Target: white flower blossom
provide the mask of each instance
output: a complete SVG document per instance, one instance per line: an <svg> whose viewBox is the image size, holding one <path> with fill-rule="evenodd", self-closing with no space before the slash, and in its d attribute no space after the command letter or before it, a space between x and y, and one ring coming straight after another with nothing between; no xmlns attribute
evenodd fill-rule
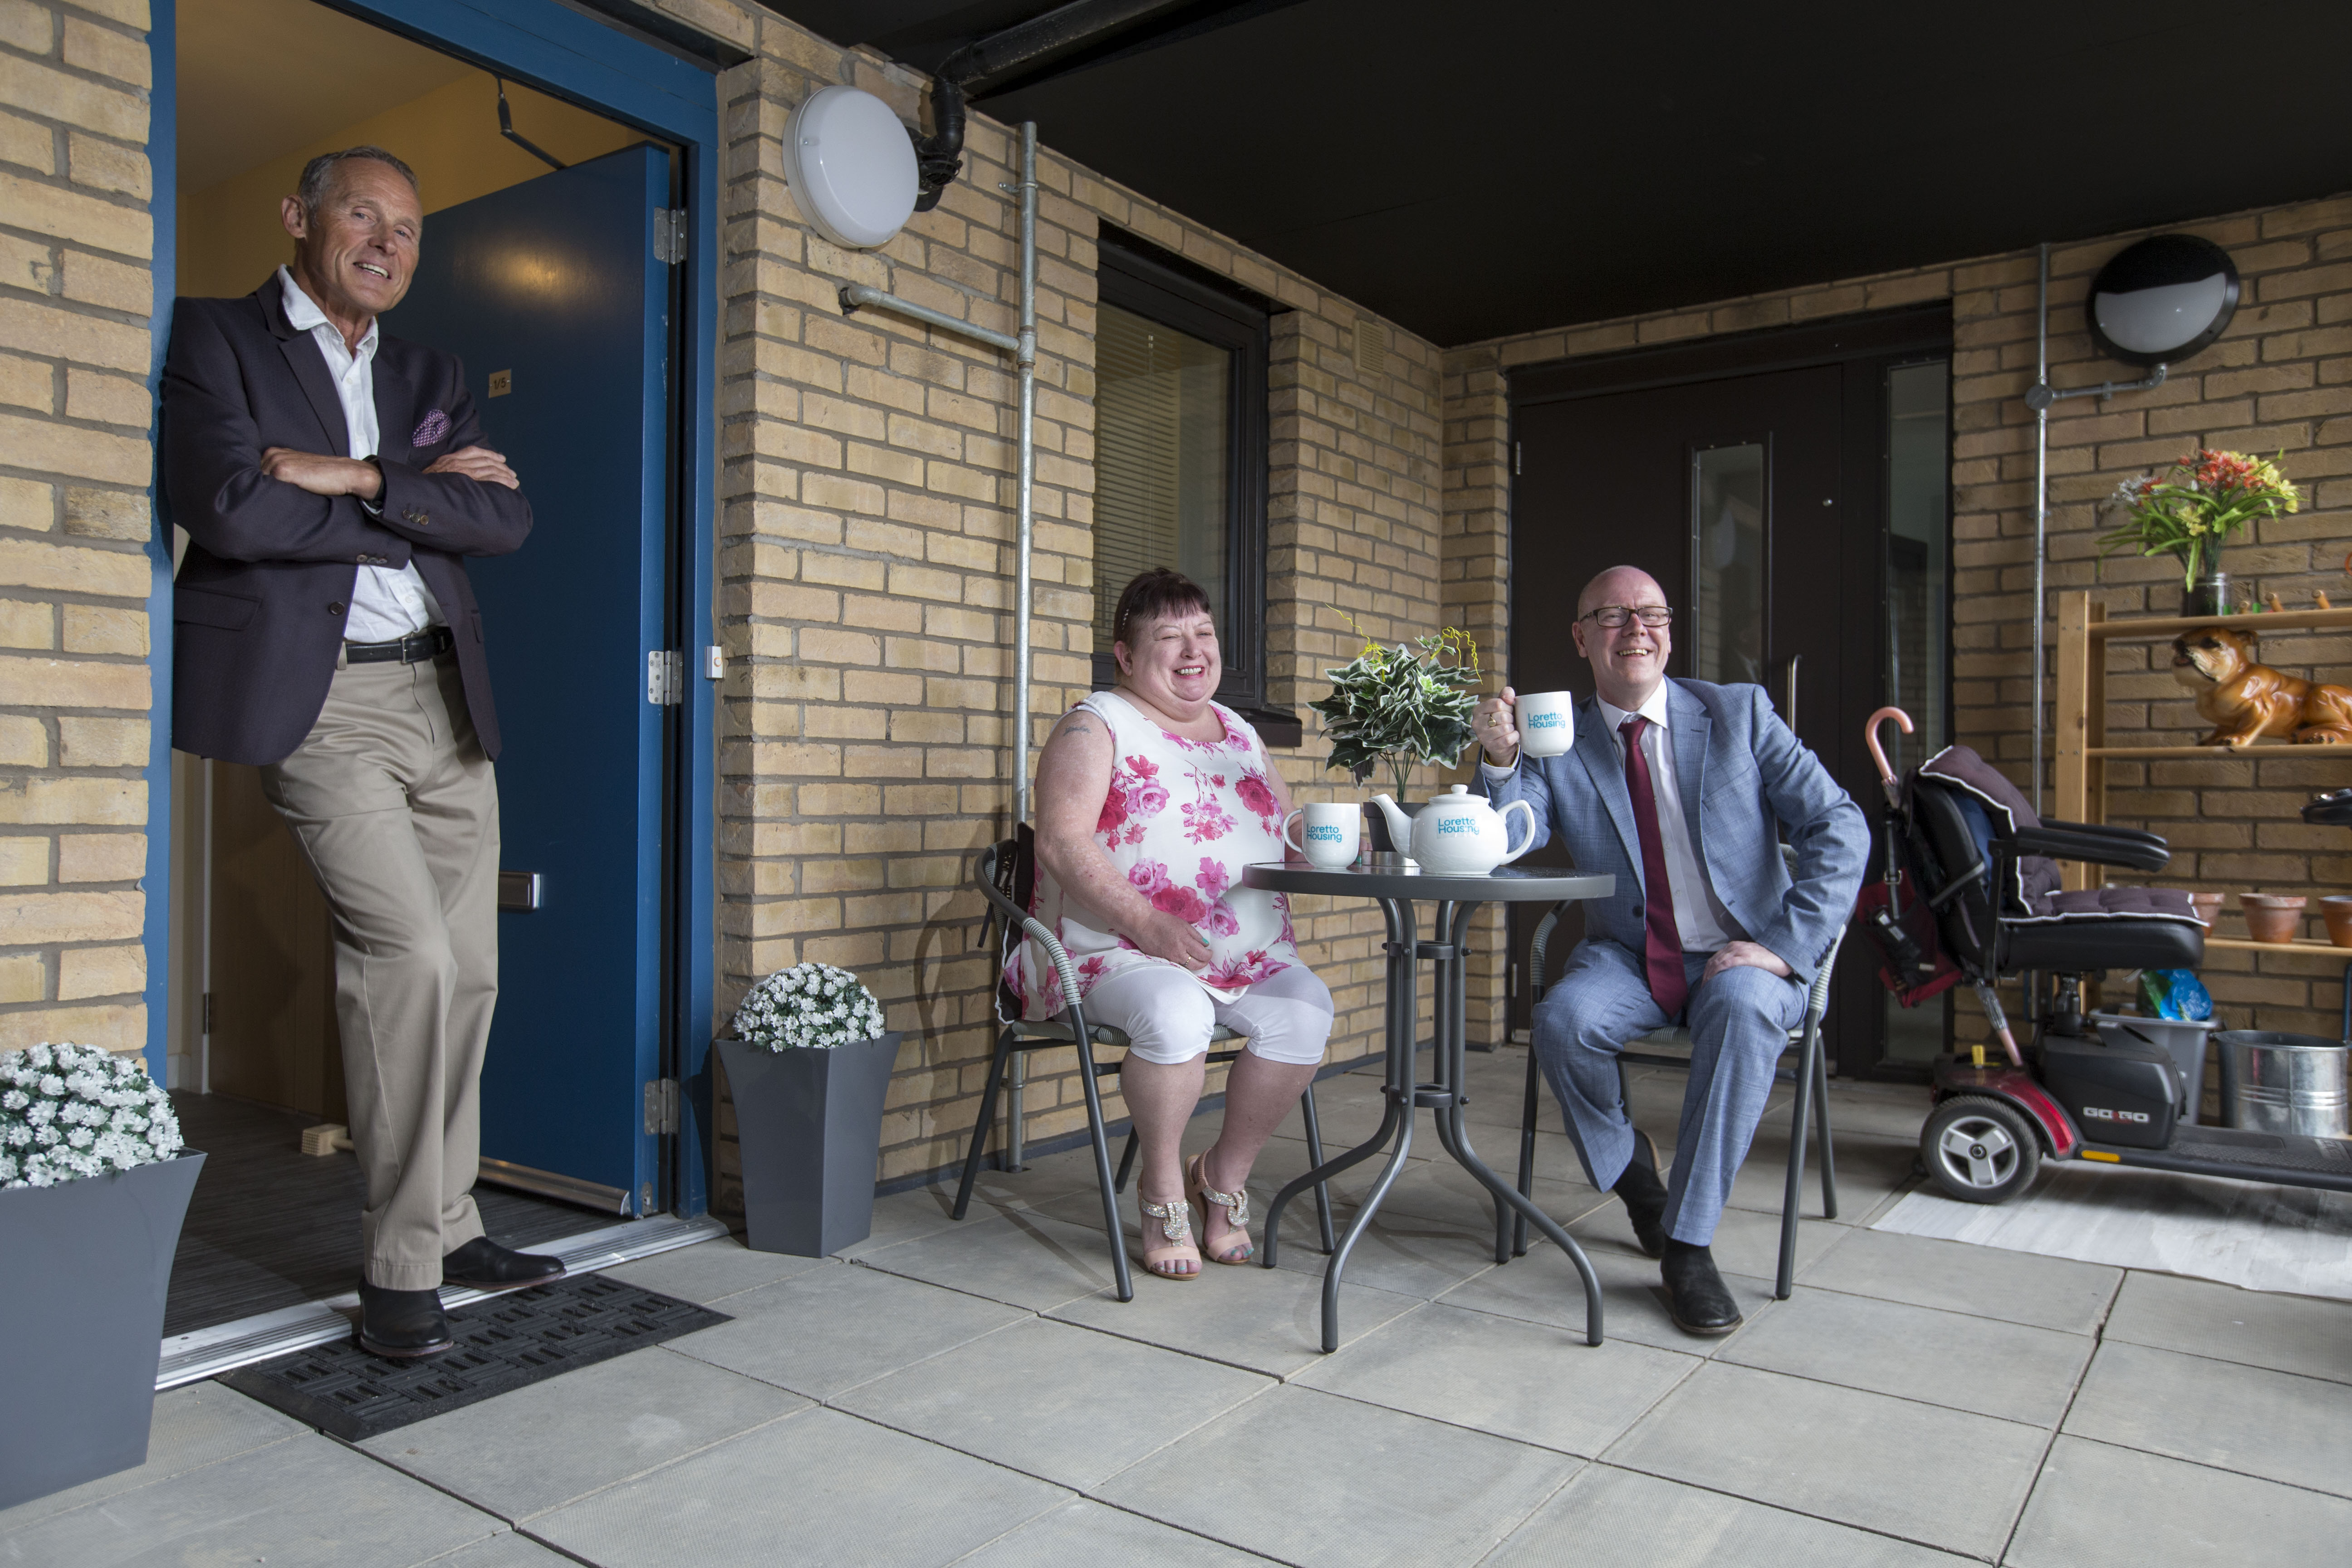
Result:
<svg viewBox="0 0 2352 1568"><path fill-rule="evenodd" d="M736 1037L772 1051L793 1048L827 1049L877 1037L886 1032L882 1006L854 973L829 965L808 962L766 977L746 994L733 1019Z"/></svg>
<svg viewBox="0 0 2352 1568"><path fill-rule="evenodd" d="M90 1046L43 1043L0 1058L0 1187L47 1187L66 1180L124 1171L170 1157L184 1145L177 1121L163 1089L147 1077L141 1061Z"/></svg>

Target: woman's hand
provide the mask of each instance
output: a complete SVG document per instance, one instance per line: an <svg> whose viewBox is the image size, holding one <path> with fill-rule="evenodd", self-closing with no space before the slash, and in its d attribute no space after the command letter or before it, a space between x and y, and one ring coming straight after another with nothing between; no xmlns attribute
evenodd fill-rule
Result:
<svg viewBox="0 0 2352 1568"><path fill-rule="evenodd" d="M1206 968L1211 957L1210 947L1195 928L1179 915L1156 909L1126 933L1146 953L1178 964L1190 972L1198 973Z"/></svg>

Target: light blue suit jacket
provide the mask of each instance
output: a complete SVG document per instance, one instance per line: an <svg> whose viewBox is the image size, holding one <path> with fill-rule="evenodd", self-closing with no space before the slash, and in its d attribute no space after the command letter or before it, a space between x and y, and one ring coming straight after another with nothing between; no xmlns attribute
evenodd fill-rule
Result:
<svg viewBox="0 0 2352 1568"><path fill-rule="evenodd" d="M1864 814L1773 710L1763 688L1668 679L1668 728L1683 814L1716 897L1740 929L1732 934L1758 942L1786 961L1799 983L1807 984L1853 908L1870 844ZM1538 845L1558 834L1580 871L1614 875L1617 893L1585 904L1588 937L1614 942L1638 955L1644 950L1644 897L1638 837L1622 759L1596 700L1578 703L1575 743L1569 753L1541 760L1523 757L1509 778L1495 782L1491 794L1497 808L1518 798L1530 804ZM1793 873L1780 847L1782 829L1794 854ZM1483 772L1473 789L1486 790Z"/></svg>

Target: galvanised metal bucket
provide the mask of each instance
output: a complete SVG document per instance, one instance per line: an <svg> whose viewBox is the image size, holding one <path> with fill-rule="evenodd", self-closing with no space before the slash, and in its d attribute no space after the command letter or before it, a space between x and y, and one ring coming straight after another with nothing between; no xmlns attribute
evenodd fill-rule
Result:
<svg viewBox="0 0 2352 1568"><path fill-rule="evenodd" d="M2268 1031L2231 1030L2214 1036L2221 1053L2222 1121L2231 1127L2285 1135L2346 1138L2352 1131L2347 1125L2347 1058L2352 1058L2346 1043L2312 1036Z"/></svg>

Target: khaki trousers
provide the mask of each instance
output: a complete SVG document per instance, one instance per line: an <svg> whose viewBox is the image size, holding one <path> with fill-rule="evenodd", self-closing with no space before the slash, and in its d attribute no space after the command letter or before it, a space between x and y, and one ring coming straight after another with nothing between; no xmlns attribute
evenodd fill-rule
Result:
<svg viewBox="0 0 2352 1568"><path fill-rule="evenodd" d="M496 892L500 834L495 773L470 725L455 655L413 664L371 663L339 668L317 722L293 754L261 770L263 791L294 833L334 916L337 1005L352 1136L366 1185L362 1224L365 1277L380 1289L419 1289L439 1285L443 1255L484 1233L470 1194L479 1162L479 1077L498 984Z"/></svg>

